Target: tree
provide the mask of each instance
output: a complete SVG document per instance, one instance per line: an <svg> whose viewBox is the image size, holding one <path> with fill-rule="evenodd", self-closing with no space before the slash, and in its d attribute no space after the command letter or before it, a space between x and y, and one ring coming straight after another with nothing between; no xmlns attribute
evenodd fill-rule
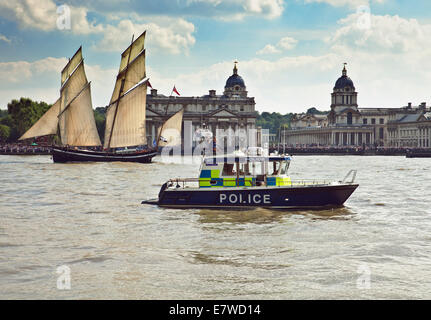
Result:
<svg viewBox="0 0 431 320"><path fill-rule="evenodd" d="M10 134L11 130L10 127L6 126L7 125L0 124L0 142L4 143L5 142L9 139Z"/></svg>
<svg viewBox="0 0 431 320"><path fill-rule="evenodd" d="M262 114L258 114L256 122L256 126L260 126L264 129L268 129L270 133L274 134L278 134L279 132L280 127L286 126L290 125L290 122L293 115L294 114L290 113L283 115L277 112L270 113L268 112L262 112Z"/></svg>
<svg viewBox="0 0 431 320"><path fill-rule="evenodd" d="M97 130L102 143L104 142L104 135L106 124L105 119L106 121L106 108L102 107L98 107L94 110L94 114Z"/></svg>
<svg viewBox="0 0 431 320"><path fill-rule="evenodd" d="M31 127L51 106L44 102L35 102L28 98L20 98L20 100L15 99L8 103L8 114L10 117L10 123L11 127L10 140L15 141Z"/></svg>
<svg viewBox="0 0 431 320"><path fill-rule="evenodd" d="M317 114L321 115L329 113L328 111L322 111L318 110L314 107L312 107L308 109L306 113L309 114Z"/></svg>

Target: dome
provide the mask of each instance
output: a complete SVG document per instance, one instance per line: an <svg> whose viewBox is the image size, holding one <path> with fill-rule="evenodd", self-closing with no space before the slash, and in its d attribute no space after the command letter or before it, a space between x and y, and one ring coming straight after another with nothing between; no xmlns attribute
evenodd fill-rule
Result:
<svg viewBox="0 0 431 320"><path fill-rule="evenodd" d="M238 70L236 65L237 63L237 61L235 61L233 72L233 74L227 79L226 83L225 88L232 88L236 86L238 86L242 88L245 88L245 84L244 81L241 76L238 75Z"/></svg>
<svg viewBox="0 0 431 320"><path fill-rule="evenodd" d="M345 87L349 87L355 89L353 82L347 75L343 75L336 81L334 89L344 89Z"/></svg>
<svg viewBox="0 0 431 320"><path fill-rule="evenodd" d="M243 88L245 88L245 84L243 79L242 78L242 77L237 74L233 74L227 79L226 83L225 88L229 88L237 86L237 85Z"/></svg>
<svg viewBox="0 0 431 320"><path fill-rule="evenodd" d="M345 65L347 64L344 64L344 67L342 71L342 76L336 81L334 89L343 89L347 87L349 87L353 89L355 89L353 82L347 75L347 71Z"/></svg>

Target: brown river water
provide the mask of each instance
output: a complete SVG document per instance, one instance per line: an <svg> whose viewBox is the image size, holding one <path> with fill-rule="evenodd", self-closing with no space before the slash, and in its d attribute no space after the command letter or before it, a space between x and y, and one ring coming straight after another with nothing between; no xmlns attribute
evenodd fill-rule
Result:
<svg viewBox="0 0 431 320"><path fill-rule="evenodd" d="M431 159L407 159L403 157L375 156L293 156L290 168L291 179L342 179L350 169L358 169L356 180L359 186L342 208L319 211L280 211L261 209L241 211L181 209L165 209L141 204L142 200L156 197L163 182L172 177L198 177L199 163L190 163L189 158L176 158L174 163L165 163L157 156L152 164L114 163L53 164L50 156L0 156L0 299L431 299ZM66 276L69 282L58 281Z"/></svg>

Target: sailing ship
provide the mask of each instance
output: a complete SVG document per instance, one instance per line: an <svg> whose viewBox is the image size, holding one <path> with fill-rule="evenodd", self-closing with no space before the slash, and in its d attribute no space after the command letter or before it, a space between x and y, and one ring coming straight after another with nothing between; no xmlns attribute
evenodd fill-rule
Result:
<svg viewBox="0 0 431 320"><path fill-rule="evenodd" d="M146 140L146 99L148 78L146 78L144 44L146 32L143 32L137 39L133 40L121 55L120 65L112 95L107 109L103 148L98 134L93 111L91 97L91 82L88 82L85 72L81 46L76 52L61 72L61 82L60 97L52 106L19 140L23 140L44 135L59 134L61 142L61 146L53 146L52 153L54 162L91 161L106 162L115 161L149 163L157 153L160 138L155 145L149 146ZM180 110L166 121L159 130L159 137L166 135L165 130L176 126L176 136L181 135L181 129L183 110ZM174 139L173 129L169 131L170 138Z"/></svg>

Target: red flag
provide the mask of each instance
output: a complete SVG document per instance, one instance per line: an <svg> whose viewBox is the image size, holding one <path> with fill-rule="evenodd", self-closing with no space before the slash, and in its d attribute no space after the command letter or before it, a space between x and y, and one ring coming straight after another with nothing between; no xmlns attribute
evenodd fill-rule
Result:
<svg viewBox="0 0 431 320"><path fill-rule="evenodd" d="M152 89L153 89L152 85L150 83L148 79L147 81L147 86L151 88Z"/></svg>
<svg viewBox="0 0 431 320"><path fill-rule="evenodd" d="M179 97L180 95L180 94L175 87L175 84L172 91L175 92Z"/></svg>

